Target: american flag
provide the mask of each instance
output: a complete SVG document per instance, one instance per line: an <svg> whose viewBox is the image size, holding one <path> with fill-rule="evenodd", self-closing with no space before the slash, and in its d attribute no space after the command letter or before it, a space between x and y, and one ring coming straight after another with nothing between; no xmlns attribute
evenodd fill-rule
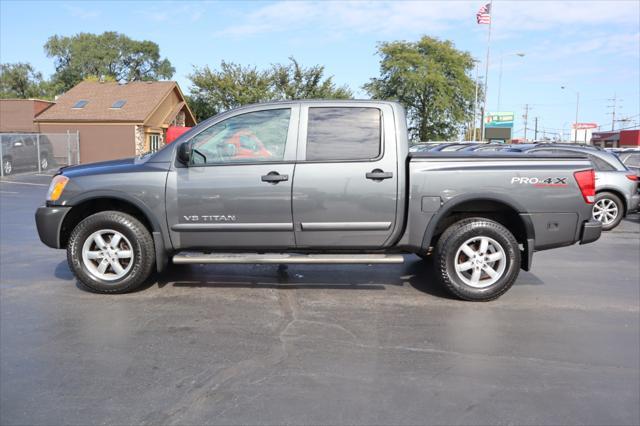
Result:
<svg viewBox="0 0 640 426"><path fill-rule="evenodd" d="M490 24L491 22L491 5L492 4L488 3L486 5L482 6L479 10L476 15L478 24Z"/></svg>

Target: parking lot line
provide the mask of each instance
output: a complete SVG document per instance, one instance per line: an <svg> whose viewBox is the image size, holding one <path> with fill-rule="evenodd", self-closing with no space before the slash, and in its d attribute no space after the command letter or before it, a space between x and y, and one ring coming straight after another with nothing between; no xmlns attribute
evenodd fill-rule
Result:
<svg viewBox="0 0 640 426"><path fill-rule="evenodd" d="M12 181L0 180L0 183L13 184L29 185L34 186L44 186L46 187L50 185L46 184L34 183L24 182Z"/></svg>
<svg viewBox="0 0 640 426"><path fill-rule="evenodd" d="M3 194L17 194L20 192L10 191L4 191L0 190L0 193Z"/></svg>

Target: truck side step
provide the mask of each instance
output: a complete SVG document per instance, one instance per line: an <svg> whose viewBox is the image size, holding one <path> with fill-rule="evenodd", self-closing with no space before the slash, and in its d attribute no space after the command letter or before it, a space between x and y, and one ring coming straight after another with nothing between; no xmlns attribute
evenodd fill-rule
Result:
<svg viewBox="0 0 640 426"><path fill-rule="evenodd" d="M399 254L395 255L381 254L305 254L271 253L262 254L256 253L214 253L210 254L195 252L181 252L173 256L173 262L176 264L397 264L405 262L403 256Z"/></svg>

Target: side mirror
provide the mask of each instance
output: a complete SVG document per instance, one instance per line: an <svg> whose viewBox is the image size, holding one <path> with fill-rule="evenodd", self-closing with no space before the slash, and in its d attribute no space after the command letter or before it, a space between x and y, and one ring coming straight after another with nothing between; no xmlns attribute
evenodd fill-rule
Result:
<svg viewBox="0 0 640 426"><path fill-rule="evenodd" d="M19 142L14 142L13 146L15 147L19 147L23 146L23 143L18 141Z"/></svg>
<svg viewBox="0 0 640 426"><path fill-rule="evenodd" d="M180 162L186 165L189 165L191 157L191 143L187 142L179 145L178 148L177 157Z"/></svg>

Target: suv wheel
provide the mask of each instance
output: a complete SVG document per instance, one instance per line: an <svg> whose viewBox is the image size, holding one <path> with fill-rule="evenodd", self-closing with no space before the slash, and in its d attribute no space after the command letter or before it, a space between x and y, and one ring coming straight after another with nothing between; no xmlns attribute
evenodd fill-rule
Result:
<svg viewBox="0 0 640 426"><path fill-rule="evenodd" d="M12 159L9 157L5 157L2 162L2 166L4 175L7 176L11 174L13 170L13 168Z"/></svg>
<svg viewBox="0 0 640 426"><path fill-rule="evenodd" d="M596 195L595 202L592 209L592 215L594 219L602 223L604 232L614 229L621 221L624 214L624 207L622 202L619 197L612 193L607 192L603 192Z"/></svg>
<svg viewBox="0 0 640 426"><path fill-rule="evenodd" d="M101 293L122 293L132 291L141 286L150 275L155 261L155 254L153 240L149 232L143 224L131 215L116 211L105 211L89 216L78 224L71 233L67 249L67 256L69 265L80 282L90 290Z"/></svg>
<svg viewBox="0 0 640 426"><path fill-rule="evenodd" d="M40 169L43 170L47 170L49 167L49 162L48 157L46 153L42 153L41 155L40 164Z"/></svg>
<svg viewBox="0 0 640 426"><path fill-rule="evenodd" d="M461 299L472 301L488 301L496 299L507 291L512 285L519 274L520 262L520 251L515 237L502 225L489 219L477 217L462 220L450 226L442 235L437 243L434 262L441 280L448 290Z"/></svg>

